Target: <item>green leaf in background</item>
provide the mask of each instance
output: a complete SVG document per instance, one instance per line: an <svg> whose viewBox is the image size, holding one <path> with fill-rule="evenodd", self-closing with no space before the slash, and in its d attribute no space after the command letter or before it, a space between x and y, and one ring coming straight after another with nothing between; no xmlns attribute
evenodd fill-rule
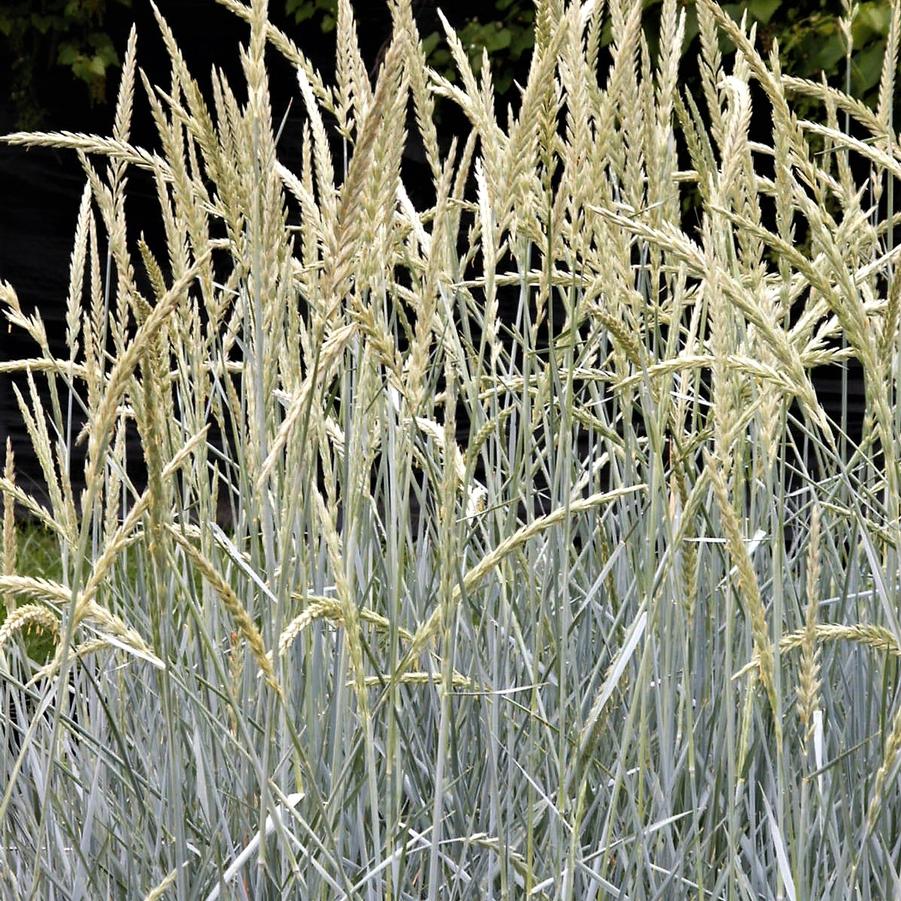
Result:
<svg viewBox="0 0 901 901"><path fill-rule="evenodd" d="M830 32L822 35L820 40L813 43L815 50L810 56L811 64L810 68L815 72L820 70L828 72L837 69L846 52L844 41L837 28Z"/></svg>
<svg viewBox="0 0 901 901"><path fill-rule="evenodd" d="M70 42L65 42L60 45L57 57L57 62L62 65L69 66L73 66L80 55L78 47L74 44Z"/></svg>
<svg viewBox="0 0 901 901"><path fill-rule="evenodd" d="M852 35L855 46L862 46L873 39L887 35L891 17L891 9L889 4L880 0L868 0L868 2L860 3L852 23Z"/></svg>
<svg viewBox="0 0 901 901"><path fill-rule="evenodd" d="M880 40L854 56L852 66L852 90L855 94L863 96L870 92L879 83L886 47L884 40Z"/></svg>
<svg viewBox="0 0 901 901"><path fill-rule="evenodd" d="M319 17L320 30L325 34L335 29L335 17L337 13L337 0L286 0L285 8L286 14L293 17L296 25Z"/></svg>
<svg viewBox="0 0 901 901"><path fill-rule="evenodd" d="M751 18L763 24L768 24L775 13L781 5L781 0L752 0L747 5L748 12Z"/></svg>
<svg viewBox="0 0 901 901"><path fill-rule="evenodd" d="M439 44L441 37L437 31L433 31L421 40L423 51L427 57L431 56L435 51Z"/></svg>

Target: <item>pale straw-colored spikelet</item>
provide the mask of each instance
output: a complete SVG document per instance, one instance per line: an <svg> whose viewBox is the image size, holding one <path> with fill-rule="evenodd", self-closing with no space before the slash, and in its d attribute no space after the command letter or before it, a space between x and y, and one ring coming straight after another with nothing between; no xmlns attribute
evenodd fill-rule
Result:
<svg viewBox="0 0 901 901"><path fill-rule="evenodd" d="M748 144L752 110L751 94L748 83L733 75L723 77L723 89L732 101L725 121L725 131L722 152L722 163L719 189L721 203L725 206L734 198L748 152Z"/></svg>
<svg viewBox="0 0 901 901"><path fill-rule="evenodd" d="M265 21L264 37L291 63L300 70L309 82L318 101L328 112L334 112L334 103L331 90L327 88L318 72L290 38L270 21ZM250 6L238 0L215 0L221 5L246 21L251 22L253 17L253 11Z"/></svg>
<svg viewBox="0 0 901 901"><path fill-rule="evenodd" d="M433 227L428 247L428 258L424 275L420 283L414 339L408 355L408 365L403 393L407 400L409 414L414 416L419 415L425 394L424 378L429 365L434 331L434 321L438 305L439 277L445 264L446 249L445 245L449 221L448 203L453 171L454 154L450 153L437 185L437 197L434 210Z"/></svg>
<svg viewBox="0 0 901 901"><path fill-rule="evenodd" d="M809 740L816 709L819 705L818 694L820 685L816 643L817 631L818 589L820 571L821 535L821 517L820 508L816 505L812 508L806 572L806 610L804 635L801 646L801 657L799 670L798 699L798 709L802 732L802 741L805 746Z"/></svg>
<svg viewBox="0 0 901 901"><path fill-rule="evenodd" d="M731 473L732 446L725 444L725 436L730 435L740 405L739 392L739 377L725 364L728 357L736 351L736 330L738 326L733 308L726 301L720 288L719 269L713 269L703 285L703 295L707 307L710 332L710 345L714 355L712 367L713 402L713 417L717 450L723 462L724 468L723 478L728 479ZM705 223L705 248L713 257L718 254L713 244L719 243L711 222Z"/></svg>
<svg viewBox="0 0 901 901"><path fill-rule="evenodd" d="M342 622L341 606L338 600L327 596L307 595L294 595L294 597L304 601L306 605L305 609L284 628L280 636L278 644L278 655L283 656L287 653L297 636L309 625L318 619L323 618L337 622Z"/></svg>
<svg viewBox="0 0 901 901"><path fill-rule="evenodd" d="M220 183L227 176L223 169L227 164L219 148L211 115L196 80L191 76L173 33L155 4L150 3L172 65L173 89L172 95L166 98L170 103L173 111L198 143L203 153L204 160L214 181ZM183 91L188 108L186 112L177 102L177 90Z"/></svg>
<svg viewBox="0 0 901 901"><path fill-rule="evenodd" d="M877 137L884 135L884 127L871 107L859 99L851 96L836 88L813 80L782 74L779 80L783 91L787 94L817 99L824 103L832 102L840 112L846 113L857 123L863 126L872 136Z"/></svg>
<svg viewBox="0 0 901 901"><path fill-rule="evenodd" d="M137 631L128 625L119 617L92 600L78 604L76 614L78 625L83 622L94 626L103 633L108 641L114 639L118 642L117 646L131 651L153 663L156 667L161 669L165 666L154 653L152 649Z"/></svg>
<svg viewBox="0 0 901 901"><path fill-rule="evenodd" d="M82 592L82 599L89 600L93 598L108 575L119 554L134 540L135 531L140 521L150 507L153 498L149 488L137 499L114 531L107 535L103 549L93 562ZM161 475L163 481L167 481L191 460L192 456L205 439L209 430L208 425L191 438L168 463L164 468Z"/></svg>
<svg viewBox="0 0 901 901"><path fill-rule="evenodd" d="M558 91L563 90L557 77L558 54L567 32L563 27L557 27L551 46L544 49L531 66L516 120L511 127L502 173L505 181L493 191L501 233L508 228L512 244L527 235L533 240L542 240L540 227L535 219L538 193L547 189L540 182L543 161L545 178L555 152L550 142L556 140L556 114L559 108Z"/></svg>
<svg viewBox="0 0 901 901"><path fill-rule="evenodd" d="M301 613L289 622L280 635L278 643L278 655L283 656L287 653L299 634L312 623L320 619L324 619L343 625L343 610L339 600L325 596L311 595L293 595L307 605ZM374 626L381 631L389 631L391 626L390 621L385 617L363 606L359 611L360 620ZM413 634L401 627L397 634L405 641L413 641Z"/></svg>
<svg viewBox="0 0 901 901"><path fill-rule="evenodd" d="M165 898L168 891L174 884L178 874L178 869L176 868L170 871L163 879L146 894L143 901L161 901Z"/></svg>
<svg viewBox="0 0 901 901"><path fill-rule="evenodd" d="M582 171L591 157L595 142L591 100L589 86L592 78L585 55L581 26L577 5L572 3L565 21L559 24L557 30L562 35L566 34L561 47L560 75L567 102L565 112L565 144L563 150L564 164L569 171L577 173ZM595 190L589 179L582 179L573 183L573 190L570 200L571 208L570 215L574 218L579 216L585 203ZM531 115L533 111L524 109L520 115ZM578 233L575 238L577 248L582 236Z"/></svg>
<svg viewBox="0 0 901 901"><path fill-rule="evenodd" d="M103 608L90 598L77 599L74 614L74 627L78 628L83 623L103 633L105 640L126 651L150 662L158 668L165 668L163 664L139 634L114 614ZM11 593L32 597L66 608L71 602L72 594L69 588L51 580L20 576L0 576L0 594ZM60 644L50 662L34 675L31 681L51 677L57 673L62 663L65 648Z"/></svg>
<svg viewBox="0 0 901 901"><path fill-rule="evenodd" d="M354 683L358 690L363 687L365 675L365 664L359 622L359 610L351 592L341 546L341 539L336 529L331 511L327 507L320 493L316 490L313 496L331 567L344 626L347 633ZM365 714L365 699L361 699Z"/></svg>
<svg viewBox="0 0 901 901"><path fill-rule="evenodd" d="M355 20L352 7L349 0L338 0L336 23L337 46L336 67L335 116L337 120L339 133L348 139L352 140L355 122L362 121L372 101L372 91L367 70L360 51Z"/></svg>
<svg viewBox="0 0 901 901"><path fill-rule="evenodd" d="M397 226L399 219L395 214L400 188L402 150L406 142L406 112L409 89L406 78L404 59L404 41L398 36L392 41L379 74L372 106L363 123L364 132L373 131L371 149L364 164L368 171L357 201L362 214L360 255L354 276L358 292L370 286L381 294L381 283L390 276L385 271L385 262L391 258L393 244L398 239ZM379 113L378 120L372 124L377 102Z"/></svg>
<svg viewBox="0 0 901 901"><path fill-rule="evenodd" d="M884 313L880 353L885 362L886 371L890 371L894 358L894 350L896 346L899 323L901 319L901 276L897 267L891 280L888 297Z"/></svg>
<svg viewBox="0 0 901 901"><path fill-rule="evenodd" d="M691 272L705 278L705 293L712 291L712 281L738 311L759 330L761 341L765 341L782 368L784 376L792 386L792 392L814 420L825 429L829 427L797 348L785 333L770 320L760 306L758 298L747 290L714 256L703 251L687 236L670 226L660 230L649 227L637 220L600 207L592 207L596 212L626 229L644 237L668 251ZM725 412L720 410L721 417L728 419ZM724 349L730 345L724 341Z"/></svg>
<svg viewBox="0 0 901 901"><path fill-rule="evenodd" d="M263 463L259 476L260 486L280 458L288 441L300 422L302 416L312 409L311 395L320 385L328 383L346 348L359 327L355 324L349 324L338 328L329 335L322 344L317 368L309 373L289 404L288 409L276 435L270 445L269 452Z"/></svg>
<svg viewBox="0 0 901 901"><path fill-rule="evenodd" d="M62 526L66 533L71 535L71 523L67 522L67 510L64 501L53 450L47 427L46 413L30 372L28 378L31 406L26 403L17 385L13 384L12 388L30 439L34 455L40 466L46 485L54 518Z"/></svg>
<svg viewBox="0 0 901 901"><path fill-rule="evenodd" d="M815 635L818 642L844 640L854 642L894 656L901 656L901 648L897 639L891 631L877 625L863 624L846 625L826 623L820 623L815 626ZM783 637L781 644L784 649L791 649L800 645L806 634L805 630L791 633Z"/></svg>
<svg viewBox="0 0 901 901"><path fill-rule="evenodd" d="M153 153L124 141L87 134L78 134L66 131L43 133L39 132L23 133L12 133L4 136L3 140L11 145L48 147L58 149L70 149L89 154L97 154L124 161L143 169L153 171L158 170L163 172L165 176L171 178L171 170L163 158Z"/></svg>
<svg viewBox="0 0 901 901"><path fill-rule="evenodd" d="M697 602L697 591L699 571L698 567L699 551L697 543L691 540L695 537L694 523L686 520L685 510L688 498L685 475L685 466L681 460L677 460L674 465L671 490L672 494L671 508L680 520L682 538L680 544L682 587L684 593L687 615L690 623L693 619Z"/></svg>
<svg viewBox="0 0 901 901"><path fill-rule="evenodd" d="M356 294L350 308L353 320L359 327L359 331L365 336L379 363L384 366L394 387L400 389L402 385L402 367L394 339L386 325L378 315L372 305L365 304Z"/></svg>
<svg viewBox="0 0 901 901"><path fill-rule="evenodd" d="M120 417L116 425L116 435L111 448L111 452L114 463L110 468L106 489L104 521L104 539L108 541L117 528L122 500L120 492L121 486L121 473L125 468L125 419Z"/></svg>
<svg viewBox="0 0 901 901"><path fill-rule="evenodd" d="M235 698L241 697L241 687L244 671L244 650L246 642L236 631L229 636L229 645L227 654L228 662L228 668L229 686ZM228 715L229 727L232 735L237 735L238 728L237 714L232 704L228 704Z"/></svg>
<svg viewBox="0 0 901 901"><path fill-rule="evenodd" d="M836 623L816 623L813 630L816 643L848 641L894 657L901 657L901 645L891 631L883 627L864 623L848 625ZM805 641L809 640L808 629L797 630L783 635L780 641L780 653L786 653L804 646ZM733 678L738 678L759 667L759 656L755 653L750 662L737 672Z"/></svg>
<svg viewBox="0 0 901 901"><path fill-rule="evenodd" d="M315 185L320 207L320 216L323 228L327 234L336 227L337 205L336 179L329 141L322 115L310 84L302 70L298 70L298 82L311 128L315 179Z"/></svg>
<svg viewBox="0 0 901 901"><path fill-rule="evenodd" d="M196 276L204 260L200 258L181 277L174 282L166 294L153 309L145 321L138 329L133 339L123 353L119 355L111 371L102 397L93 413L88 449L88 462L86 470L86 485L95 487L103 460L102 456L109 442L111 429L116 417L119 403L137 366L153 339L166 322L173 309Z"/></svg>
<svg viewBox="0 0 901 901"><path fill-rule="evenodd" d="M97 637L99 638L88 639L78 644L72 649L72 653L75 658L81 660L93 654L114 649L118 646L114 644L106 637Z"/></svg>
<svg viewBox="0 0 901 901"><path fill-rule="evenodd" d="M701 73L703 90L711 123L710 132L717 144L722 145L724 129L721 97L718 89L722 74L722 58L716 24L706 5L699 5L697 12L701 43Z"/></svg>
<svg viewBox="0 0 901 901"><path fill-rule="evenodd" d="M49 358L25 358L12 361L5 361L0 364L0 373L6 374L20 372L43 373L59 374L70 381L86 378L86 369L83 365L64 360Z"/></svg>
<svg viewBox="0 0 901 901"><path fill-rule="evenodd" d="M83 313L83 296L84 278L87 256L88 221L90 212L91 190L89 185L85 185L81 198L69 268L69 285L67 295L66 318L66 343L70 353L69 361L73 363L78 351L78 341L81 330L81 320Z"/></svg>
<svg viewBox="0 0 901 901"><path fill-rule="evenodd" d="M736 569L736 578L751 629L754 643L759 662L758 666L761 682L767 694L773 714L778 738L781 734L781 725L777 719L779 708L775 688L775 671L772 645L770 641L764 606L756 573L742 534L737 515L730 499L723 473L723 464L719 459L712 456L705 450L704 455L706 468L709 472L720 513L720 517L730 556Z"/></svg>
<svg viewBox="0 0 901 901"><path fill-rule="evenodd" d="M129 139L131 126L134 98L134 82L136 67L137 45L137 28L133 25L129 32L124 59L115 108L113 130L113 134L116 139L125 141Z"/></svg>
<svg viewBox="0 0 901 901"><path fill-rule="evenodd" d="M0 652L13 635L23 630L38 627L54 635L58 635L60 628L59 619L46 607L36 604L27 604L14 608L7 608L7 615L0 627Z"/></svg>
<svg viewBox="0 0 901 901"><path fill-rule="evenodd" d="M753 720L754 706L754 699L756 687L756 681L760 670L755 670L750 674L745 686L744 704L742 710L738 746L738 762L737 769L739 790L745 779L746 766L751 744L751 728Z"/></svg>
<svg viewBox="0 0 901 901"><path fill-rule="evenodd" d="M36 598L62 605L68 604L71 600L71 590L58 582L42 578L9 574L5 574L0 577L0 592Z"/></svg>
<svg viewBox="0 0 901 901"><path fill-rule="evenodd" d="M262 636L256 624L230 585L219 573L208 558L187 539L177 527L167 524L165 528L184 552L193 565L218 595L223 605L231 616L240 635L245 641L266 680L279 696L283 696L282 689L265 648Z"/></svg>
<svg viewBox="0 0 901 901"><path fill-rule="evenodd" d="M40 524L62 537L66 537L65 529L57 522L52 514L32 496L28 494L17 484L3 476L0 480L0 492L4 495L5 503L16 503L35 518Z"/></svg>
<svg viewBox="0 0 901 901"><path fill-rule="evenodd" d="M884 745L882 761L873 780L870 792L870 799L867 810L864 834L864 841L871 835L877 824L886 799L886 790L889 777L895 768L901 751L901 706L896 711L892 720L890 729ZM897 792L897 784L893 788Z"/></svg>
<svg viewBox="0 0 901 901"><path fill-rule="evenodd" d="M897 140L894 136L892 118L895 107L895 91L899 58L899 43L901 43L901 5L895 0L891 1L891 13L878 93L877 116L885 131L885 139L884 146L889 146L893 143L897 144Z"/></svg>
<svg viewBox="0 0 901 901"><path fill-rule="evenodd" d="M2 507L3 511L2 524L0 555L0 575L8 576L15 573L17 557L17 537L15 517L15 498L0 485L0 493L2 493ZM15 488L15 459L11 439L7 437L5 446L4 481L11 488ZM7 601L7 609L13 609L15 605L15 600Z"/></svg>
<svg viewBox="0 0 901 901"><path fill-rule="evenodd" d="M490 184L501 185L505 174L502 169L507 141L507 137L494 116L493 96L485 93L478 83L469 60L469 56L457 35L439 9L438 14L448 41L448 46L454 61L462 87L432 72L433 90L438 95L447 97L457 103L474 126L471 137L481 137L480 147Z"/></svg>
<svg viewBox="0 0 901 901"><path fill-rule="evenodd" d="M434 120L435 109L434 100L429 90L427 61L410 0L399 0L391 6L396 29L401 31L406 39L405 70L410 87L418 130L422 139L426 157L434 180L437 184L441 179L442 170L437 132Z"/></svg>
<svg viewBox="0 0 901 901"><path fill-rule="evenodd" d="M604 307L603 300L586 304L586 309L589 316L602 323L628 361L636 367L642 367L642 350L640 344L621 318ZM619 385L624 387L630 383L628 379L621 379ZM593 290L589 289L589 296ZM600 286L600 278L597 285Z"/></svg>
<svg viewBox="0 0 901 901"><path fill-rule="evenodd" d="M552 36L555 27L563 17L564 5L563 0L536 0L535 22L536 20L535 41L537 51L541 51L546 47Z"/></svg>

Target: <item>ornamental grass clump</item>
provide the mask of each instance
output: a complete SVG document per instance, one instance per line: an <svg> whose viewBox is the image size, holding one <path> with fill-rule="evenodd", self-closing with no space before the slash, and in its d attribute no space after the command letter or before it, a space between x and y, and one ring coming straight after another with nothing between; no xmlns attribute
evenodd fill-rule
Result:
<svg viewBox="0 0 901 901"><path fill-rule="evenodd" d="M46 491L28 493L8 452L2 478L0 677L5 754L0 755L0 883L4 897L76 898L889 898L899 893L899 591L901 425L896 187L901 167L894 103L901 5L895 0L876 109L831 86L787 77L750 28L709 0L698 0L700 94L683 90L686 11L674 0L661 3L659 48L645 41L640 0L536 0L534 57L516 106L499 116L487 58L479 71L445 22L455 80L428 69L410 0L389 0L394 32L374 81L362 60L351 2L338 3L336 84L327 84L290 37L268 22L266 0L218 0L248 24L239 89L216 68L205 96L159 11L172 77L156 86L138 69L138 36L129 38L111 136L51 132L6 135L8 144L73 150L86 175L71 254L64 351L50 346L40 312L27 315L12 284L0 283L5 318L35 344L32 355L7 365ZM304 125L297 144L281 137L266 64L277 53L294 66ZM862 431L823 406L817 385L859 365L865 394ZM13 514L38 522L54 541L60 574L29 572ZM128 229L129 178L152 184L159 206L159 237ZM407 190L401 163L412 129L424 151L432 194ZM464 113L469 130L446 142L436 116L449 103ZM147 108L159 138L146 148L131 141L132 114ZM33 630L52 651L33 660Z"/></svg>

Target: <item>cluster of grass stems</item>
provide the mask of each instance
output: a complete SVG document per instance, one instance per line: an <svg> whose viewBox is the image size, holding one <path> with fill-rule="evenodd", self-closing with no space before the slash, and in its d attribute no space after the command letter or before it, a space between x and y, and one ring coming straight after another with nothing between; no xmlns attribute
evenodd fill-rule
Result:
<svg viewBox="0 0 901 901"><path fill-rule="evenodd" d="M160 16L172 78L154 87L137 67L135 33L130 36L111 137L67 133L9 134L12 144L74 150L87 176L72 249L65 354L52 350L40 315L25 312L10 284L0 283L5 318L35 343L34 355L9 365L47 496L24 491L8 451L3 477L0 661L0 893L7 898L546 898L883 899L901 894L899 525L901 437L898 255L892 185L901 177L901 145L892 123L901 5L895 0L876 110L832 87L783 75L777 53L709 0L699 0L701 96L680 88L685 9L675 0L661 3L660 47L652 55L643 35L641 0L537 0L535 54L515 108L498 115L488 62L474 75L462 44L446 30L459 75L452 83L427 68L410 0L389 0L394 34L374 84L360 55L350 0L338 2L336 86L327 86L292 40L268 22L266 0L219 0L249 24L240 92L217 70L206 98ZM812 375L859 365L866 395L862 435L823 410ZM301 142L287 146L271 104L265 54L280 53L295 66L305 118ZM43 579L17 564L17 517L33 519L54 536L59 576ZM126 228L128 176L152 183L160 205L160 246ZM417 210L401 176L408 129L416 130L432 176L432 194ZM160 138L156 150L131 143L132 106L140 85ZM447 146L436 130L435 101L458 105L471 128ZM33 632L51 640L44 660L31 657ZM140 436L140 465L126 452L129 434ZM73 488L75 462L84 459L84 490ZM752 114L772 140L751 138ZM796 98L820 114L799 119Z"/></svg>

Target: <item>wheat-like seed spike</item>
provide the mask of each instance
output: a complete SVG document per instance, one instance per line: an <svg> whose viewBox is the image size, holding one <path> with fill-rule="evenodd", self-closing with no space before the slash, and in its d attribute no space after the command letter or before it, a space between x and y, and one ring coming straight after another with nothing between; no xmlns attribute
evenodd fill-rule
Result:
<svg viewBox="0 0 901 901"><path fill-rule="evenodd" d="M58 636L60 629L60 623L58 618L46 607L36 604L27 604L22 606L13 608L7 608L7 615L0 628L0 651L11 637L17 632L25 628L36 625Z"/></svg>
<svg viewBox="0 0 901 901"><path fill-rule="evenodd" d="M883 326L881 338L880 352L885 362L887 373L891 370L894 360L893 350L897 336L899 321L901 317L901 270L896 267L891 279L889 294L883 318Z"/></svg>
<svg viewBox="0 0 901 901"><path fill-rule="evenodd" d="M95 626L105 634L107 641L118 640L119 646L126 650L132 651L146 659L159 669L163 669L164 665L136 630L129 626L118 617L92 600L86 601L80 599L76 609L76 625L86 621L90 624Z"/></svg>
<svg viewBox="0 0 901 901"><path fill-rule="evenodd" d="M874 136L881 138L884 134L884 126L878 117L867 104L833 87L810 80L794 76L782 75L780 81L782 88L787 92L818 99L824 102L832 102L840 111L845 112L862 125Z"/></svg>
<svg viewBox="0 0 901 901"><path fill-rule="evenodd" d="M715 23L706 6L698 6L697 13L701 44L701 64L702 86L711 122L710 132L718 146L723 143L723 124L721 100L718 89L722 73L722 58Z"/></svg>
<svg viewBox="0 0 901 901"><path fill-rule="evenodd" d="M419 415L425 392L424 379L428 367L438 305L439 281L446 262L446 240L449 224L449 199L455 154L453 147L437 185L437 194L432 231L427 249L428 257L425 274L420 284L414 340L408 357L409 363L404 391L410 413L414 416Z"/></svg>
<svg viewBox="0 0 901 901"><path fill-rule="evenodd" d="M901 645L893 633L883 627L866 624L847 625L828 623L820 623L815 625L815 637L818 642L850 641L896 657L901 657ZM807 628L784 634L780 641L780 653L785 653L803 646L807 633ZM732 677L736 679L745 675L751 670L759 667L759 659L756 653L748 663Z"/></svg>
<svg viewBox="0 0 901 901"><path fill-rule="evenodd" d="M123 649L137 654L160 668L165 667L137 632L126 624L118 617L101 607L89 598L79 598L76 604L74 618L76 627L86 620L92 621ZM52 580L21 576L5 575L0 577L0 592L33 597L62 606L70 604L72 597L71 589ZM57 672L62 661L63 647L59 646L52 661L39 672L33 679L49 677Z"/></svg>
<svg viewBox="0 0 901 901"><path fill-rule="evenodd" d="M115 139L122 141L128 141L130 134L134 94L134 79L136 66L137 38L136 28L133 24L127 40L125 57L122 67L122 74L117 95L114 119L113 135Z"/></svg>
<svg viewBox="0 0 901 901"><path fill-rule="evenodd" d="M888 778L894 767L901 752L901 707L899 707L893 718L890 730L884 748L882 761L873 781L866 819L863 842L865 843L876 827L881 809L885 800L884 793Z"/></svg>
<svg viewBox="0 0 901 901"><path fill-rule="evenodd" d="M168 890L174 883L177 877L178 870L175 868L170 871L155 887L148 892L143 901L162 901Z"/></svg>
<svg viewBox="0 0 901 901"><path fill-rule="evenodd" d="M90 639L86 640L72 648L71 652L74 658L78 659L82 659L92 654L106 650L110 650L116 647L108 638L102 637L100 638Z"/></svg>
<svg viewBox="0 0 901 901"><path fill-rule="evenodd" d="M237 631L230 636L230 645L228 651L228 669L229 685L234 696L240 698L241 686L244 669L244 641L239 636ZM234 737L238 732L238 726L237 713L233 705L229 703L227 712L230 731ZM270 651L269 657L273 656Z"/></svg>
<svg viewBox="0 0 901 901"><path fill-rule="evenodd" d="M69 604L72 596L70 589L55 581L35 577L3 574L0 578L0 592L43 599L58 604Z"/></svg>
<svg viewBox="0 0 901 901"><path fill-rule="evenodd" d="M12 361L0 362L0 373L32 372L55 373L65 376L68 380L72 381L76 378L86 378L87 372L85 367L78 363L50 358L28 358Z"/></svg>
<svg viewBox="0 0 901 901"><path fill-rule="evenodd" d="M334 104L331 90L327 88L318 72L296 45L283 31L267 21L265 25L265 37L287 60L302 71L311 84L319 103L329 112L334 112ZM219 4L248 22L252 21L253 9L238 0L215 0Z"/></svg>
<svg viewBox="0 0 901 901"><path fill-rule="evenodd" d="M3 476L0 480L0 491L5 497L4 504L9 502L5 499L10 498L28 512L43 525L62 537L67 538L65 528L56 521L51 513L35 499L24 491L14 482Z"/></svg>
<svg viewBox="0 0 901 901"><path fill-rule="evenodd" d="M343 616L341 604L337 599L316 595L295 595L296 599L303 601L309 605L283 629L278 642L278 655L284 656L298 635L309 625L317 619L324 618L343 624ZM390 621L385 617L368 608L362 607L359 611L360 621L367 622L383 631L388 631L391 627ZM413 635L407 629L399 628L398 633L402 639L409 642L413 640Z"/></svg>
<svg viewBox="0 0 901 901"><path fill-rule="evenodd" d="M93 420L90 433L85 481L88 486L95 485L103 461L102 454L109 441L109 431L114 420L120 399L141 358L156 335L163 327L178 302L210 255L208 250L179 278L172 285L168 292L153 309L145 321L138 329L131 343L117 359L108 379L104 393L93 413Z"/></svg>
<svg viewBox="0 0 901 901"><path fill-rule="evenodd" d="M778 721L778 703L775 689L773 652L769 637L764 606L756 574L740 528L737 516L730 500L723 475L722 462L704 449L705 467L709 472L716 497L729 552L737 572L737 579L744 601L746 613L750 622L758 659L758 667L762 684L767 693L773 714L778 738L781 739L781 725Z"/></svg>
<svg viewBox="0 0 901 901"><path fill-rule="evenodd" d="M164 159L140 147L135 146L127 142L90 134L82 134L65 131L43 132L13 133L3 136L0 140L15 146L25 146L48 147L58 149L75 149L87 154L94 153L125 161L144 169L162 172L167 178L171 178L171 170Z"/></svg>
<svg viewBox="0 0 901 901"><path fill-rule="evenodd" d="M428 67L418 28L412 10L411 0L399 0L390 6L396 28L406 36L405 70L413 98L416 121L434 181L441 182L442 170L437 132L434 120L434 100L429 90L428 81Z"/></svg>
<svg viewBox="0 0 901 901"><path fill-rule="evenodd" d="M3 510L2 529L0 536L2 543L0 550L0 575L11 575L15 573L17 556L17 538L15 518L15 498L3 489L4 485L0 484L0 493L2 493L2 506ZM11 439L7 436L6 443L3 481L12 488L15 488L15 459ZM7 601L7 611L13 608L16 601L12 600L12 608Z"/></svg>
<svg viewBox="0 0 901 901"><path fill-rule="evenodd" d="M807 581L806 585L807 607L801 647L801 658L798 691L798 707L804 745L809 741L815 711L818 706L819 676L819 667L816 653L817 625L817 593L820 571L821 514L819 506L814 506L811 515L811 524L807 558Z"/></svg>
<svg viewBox="0 0 901 901"><path fill-rule="evenodd" d="M360 51L355 20L352 7L349 0L338 0L336 23L337 46L336 63L336 78L337 82L335 112L338 123L338 131L351 141L355 121L360 123L365 116L372 99L372 91L367 71Z"/></svg>
<svg viewBox="0 0 901 901"><path fill-rule="evenodd" d="M26 403L17 385L11 385L31 442L32 449L43 474L54 518L61 526L67 537L72 538L72 523L67 521L67 511L65 507L52 446L47 427L45 411L32 375L28 372L28 385L30 394L31 406Z"/></svg>
<svg viewBox="0 0 901 901"><path fill-rule="evenodd" d="M286 414L270 447L269 453L263 463L259 474L257 487L261 488L269 474L277 463L288 441L299 422L301 417L308 409L312 410L310 397L311 393L321 385L329 382L333 372L352 337L358 330L356 323L336 328L322 344L318 368L315 372L311 370L295 395L291 400Z"/></svg>
<svg viewBox="0 0 901 901"><path fill-rule="evenodd" d="M83 308L83 293L84 275L87 258L88 221L90 212L91 192L90 186L86 184L81 198L69 268L69 281L66 310L66 342L70 356L69 365L73 367L78 348L78 337L81 331L81 320Z"/></svg>
<svg viewBox="0 0 901 901"><path fill-rule="evenodd" d="M877 110L877 117L884 129L887 142L890 143L894 141L892 115L894 108L894 95L898 68L899 42L901 38L901 2L897 0L891 0L891 15L879 87Z"/></svg>
<svg viewBox="0 0 901 901"><path fill-rule="evenodd" d="M185 553L196 568L216 592L235 623L239 632L247 643L253 656L268 682L279 697L283 697L283 692L265 648L262 636L253 620L231 587L217 571L211 562L173 525L166 523L165 528Z"/></svg>

